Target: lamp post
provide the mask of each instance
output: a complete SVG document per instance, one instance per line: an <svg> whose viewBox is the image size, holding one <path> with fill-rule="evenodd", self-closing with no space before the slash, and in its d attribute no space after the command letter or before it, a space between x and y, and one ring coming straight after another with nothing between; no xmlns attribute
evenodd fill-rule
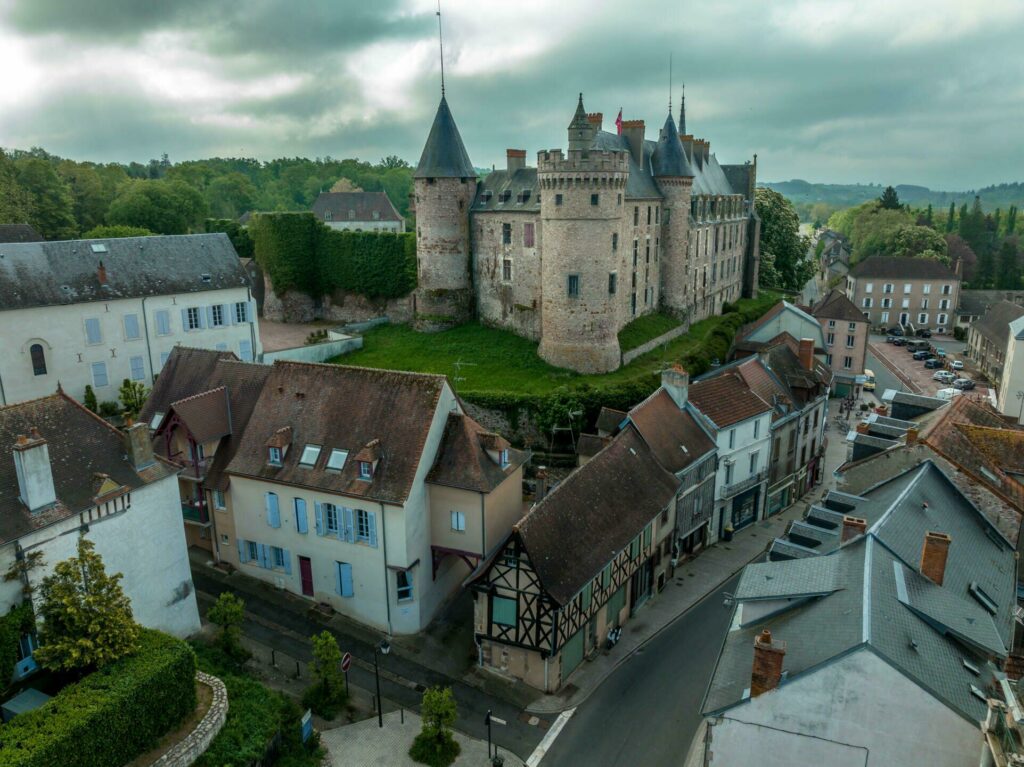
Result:
<svg viewBox="0 0 1024 767"><path fill-rule="evenodd" d="M374 646L374 664L376 684L376 690L378 714L378 723L380 728L383 728L382 707L382 703L380 685L378 654L387 655L390 650L390 645L387 639L382 639L379 644Z"/></svg>

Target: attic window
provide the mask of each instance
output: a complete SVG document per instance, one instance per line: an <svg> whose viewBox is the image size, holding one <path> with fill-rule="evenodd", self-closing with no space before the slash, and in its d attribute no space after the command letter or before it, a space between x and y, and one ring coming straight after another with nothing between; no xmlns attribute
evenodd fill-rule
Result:
<svg viewBox="0 0 1024 767"><path fill-rule="evenodd" d="M998 611L995 603L983 589L976 582L972 582L969 586L969 592L982 606L987 611L992 615L996 615Z"/></svg>
<svg viewBox="0 0 1024 767"><path fill-rule="evenodd" d="M509 465L509 452L507 448L505 448L500 451L499 457L500 459L500 466L503 468Z"/></svg>
<svg viewBox="0 0 1024 767"><path fill-rule="evenodd" d="M268 461L271 466L282 466L282 452L280 448L276 447L269 447L268 452Z"/></svg>
<svg viewBox="0 0 1024 767"><path fill-rule="evenodd" d="M500 193L499 202L505 203L509 201L511 197L511 190L505 190Z"/></svg>
<svg viewBox="0 0 1024 767"><path fill-rule="evenodd" d="M372 219L376 221L376 220L380 220L380 212L378 211L373 211L372 214Z"/></svg>
<svg viewBox="0 0 1024 767"><path fill-rule="evenodd" d="M489 201L492 198L493 194L491 190L485 190L481 196L481 201L485 203Z"/></svg>
<svg viewBox="0 0 1024 767"><path fill-rule="evenodd" d="M368 480L372 478L373 470L372 464L367 461L359 461L359 478L361 479Z"/></svg>
<svg viewBox="0 0 1024 767"><path fill-rule="evenodd" d="M311 444L307 444L304 448L299 461L299 465L307 468L315 466L322 449L320 445Z"/></svg>
<svg viewBox="0 0 1024 767"><path fill-rule="evenodd" d="M973 696L977 698L983 702L987 702L988 699L984 692L976 686L972 684L970 687L970 691Z"/></svg>
<svg viewBox="0 0 1024 767"><path fill-rule="evenodd" d="M206 283L210 283L211 281L211 275L208 273L203 273L200 275L202 282Z"/></svg>
<svg viewBox="0 0 1024 767"><path fill-rule="evenodd" d="M328 210L324 212L324 220L327 221L331 221L333 217L332 212Z"/></svg>
<svg viewBox="0 0 1024 767"><path fill-rule="evenodd" d="M108 252L107 246L103 243L92 243L90 247L93 253L104 253Z"/></svg>
<svg viewBox="0 0 1024 767"><path fill-rule="evenodd" d="M342 469L347 459L348 451L338 448L333 448L331 452L326 464L327 470L339 471Z"/></svg>
<svg viewBox="0 0 1024 767"><path fill-rule="evenodd" d="M151 420L149 426L151 430L156 430L159 426L163 419L164 413L160 412L156 412Z"/></svg>
<svg viewBox="0 0 1024 767"><path fill-rule="evenodd" d="M963 659L963 667L976 676L980 676L980 671L978 667L966 659Z"/></svg>
<svg viewBox="0 0 1024 767"><path fill-rule="evenodd" d="M517 196L517 202L524 203L530 199L531 193L531 189L522 189Z"/></svg>

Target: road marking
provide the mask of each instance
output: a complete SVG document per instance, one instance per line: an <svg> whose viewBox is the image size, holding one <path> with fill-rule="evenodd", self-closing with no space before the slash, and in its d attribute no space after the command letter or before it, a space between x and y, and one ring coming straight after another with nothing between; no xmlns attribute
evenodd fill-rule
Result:
<svg viewBox="0 0 1024 767"><path fill-rule="evenodd" d="M575 707L564 711L560 714L555 722L535 749L526 762L526 767L537 767L560 733L563 728L574 713L576 709Z"/></svg>

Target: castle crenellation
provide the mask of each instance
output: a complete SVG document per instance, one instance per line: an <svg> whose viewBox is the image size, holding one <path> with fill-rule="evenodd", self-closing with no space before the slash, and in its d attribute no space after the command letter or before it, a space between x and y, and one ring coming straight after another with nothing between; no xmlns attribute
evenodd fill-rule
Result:
<svg viewBox="0 0 1024 767"><path fill-rule="evenodd" d="M584 111L582 93L568 131L568 147L538 151L535 167L529 167L524 149L508 149L506 166L478 179L443 96L414 178L417 225L418 287L414 297L415 322L420 329L439 330L474 319L539 341L539 354L550 363L582 372L607 372L622 364L617 332L637 317L661 310L693 321L720 312L724 302L756 294L759 224L752 205L757 163L719 166L708 141L677 133L671 113L655 142L645 137L645 120L622 120L620 133L603 132L603 114Z"/></svg>

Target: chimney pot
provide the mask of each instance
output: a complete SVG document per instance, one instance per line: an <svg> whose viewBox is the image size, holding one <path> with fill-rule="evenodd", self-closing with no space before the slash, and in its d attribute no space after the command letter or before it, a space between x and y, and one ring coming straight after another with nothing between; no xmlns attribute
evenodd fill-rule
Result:
<svg viewBox="0 0 1024 767"><path fill-rule="evenodd" d="M918 429L914 428L911 428L907 430L905 437L905 445L910 446L916 444L918 440Z"/></svg>
<svg viewBox="0 0 1024 767"><path fill-rule="evenodd" d="M525 160L526 156L526 151L521 149L516 149L510 148L506 150L507 164L507 170L509 175L521 169L525 168L526 164Z"/></svg>
<svg viewBox="0 0 1024 767"><path fill-rule="evenodd" d="M951 543L951 537L944 533L930 531L926 532L922 549L920 567L921 573L939 586L943 585L945 568L948 555L948 550Z"/></svg>
<svg viewBox="0 0 1024 767"><path fill-rule="evenodd" d="M137 423L129 427L124 434L124 443L129 463L137 471L147 468L155 463L152 444L147 424Z"/></svg>
<svg viewBox="0 0 1024 767"><path fill-rule="evenodd" d="M866 533L867 526L867 521L862 518L848 516L844 516L842 526L841 543L844 543Z"/></svg>
<svg viewBox="0 0 1024 767"><path fill-rule="evenodd" d="M31 438L26 438L23 434L18 436L12 452L21 500L32 513L54 504L57 501L49 455L47 442L33 426L30 430Z"/></svg>
<svg viewBox="0 0 1024 767"><path fill-rule="evenodd" d="M545 466L538 466L536 476L535 503L539 503L545 496L547 492L547 487L548 473Z"/></svg>
<svg viewBox="0 0 1024 767"><path fill-rule="evenodd" d="M97 277L100 285L107 285L107 275L105 267L102 261L100 261L97 268Z"/></svg>
<svg viewBox="0 0 1024 767"><path fill-rule="evenodd" d="M786 649L784 642L774 640L769 629L765 628L754 642L754 655L751 681L750 696L753 698L776 688L781 680Z"/></svg>
<svg viewBox="0 0 1024 767"><path fill-rule="evenodd" d="M662 386L680 409L685 407L688 397L688 372L677 363L662 372L661 377Z"/></svg>
<svg viewBox="0 0 1024 767"><path fill-rule="evenodd" d="M799 342L798 352L798 356L801 366L810 371L814 371L814 343L813 339L805 338L801 338Z"/></svg>
<svg viewBox="0 0 1024 767"><path fill-rule="evenodd" d="M870 426L868 423L862 421L857 424L856 428L856 432L860 434L869 434Z"/></svg>

